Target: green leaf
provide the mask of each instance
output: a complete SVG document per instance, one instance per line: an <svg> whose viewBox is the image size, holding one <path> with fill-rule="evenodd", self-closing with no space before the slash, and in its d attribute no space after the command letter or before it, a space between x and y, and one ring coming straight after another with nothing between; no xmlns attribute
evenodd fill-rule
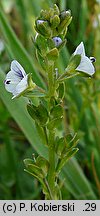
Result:
<svg viewBox="0 0 100 216"><path fill-rule="evenodd" d="M58 104L59 105L54 106L51 111L50 113L53 119L54 118L58 118L63 116L63 111L62 106Z"/></svg>
<svg viewBox="0 0 100 216"><path fill-rule="evenodd" d="M64 98L65 90L65 86L64 82L60 83L59 82L59 86L57 90L59 98L63 99Z"/></svg>
<svg viewBox="0 0 100 216"><path fill-rule="evenodd" d="M47 69L47 64L48 64L46 59L41 56L38 50L36 50L36 55L37 59L41 66L46 72Z"/></svg>
<svg viewBox="0 0 100 216"><path fill-rule="evenodd" d="M58 15L54 15L54 16L50 18L51 28L53 29L57 27L60 23L60 19Z"/></svg>
<svg viewBox="0 0 100 216"><path fill-rule="evenodd" d="M24 163L26 167L27 169L29 164L34 164L34 160L33 160L29 158L25 159L24 158Z"/></svg>
<svg viewBox="0 0 100 216"><path fill-rule="evenodd" d="M48 194L48 190L43 179L35 174L36 173L31 172L28 170L24 169L24 171L36 178L37 178L40 183L42 184L43 188L43 192L46 194Z"/></svg>
<svg viewBox="0 0 100 216"><path fill-rule="evenodd" d="M73 56L71 57L68 65L66 69L67 73L71 73L72 72L77 68L80 63L81 59L81 55L77 55L79 54L75 55L71 55ZM67 74L66 73L66 75L67 75Z"/></svg>
<svg viewBox="0 0 100 216"><path fill-rule="evenodd" d="M40 136L41 142L42 143L45 145L47 145L47 142L45 132L45 128L44 128L39 124L36 122L35 123L36 128L37 130L39 138Z"/></svg>
<svg viewBox="0 0 100 216"><path fill-rule="evenodd" d="M24 159L24 163L26 167L26 170L25 171L29 173L31 175L32 175L40 181L43 187L43 192L44 190L47 194L48 191L45 184L44 178L46 177L49 165L48 161L42 157L40 156L38 156L34 162L32 159Z"/></svg>
<svg viewBox="0 0 100 216"><path fill-rule="evenodd" d="M42 172L41 168L40 168L35 164L27 164L27 170L32 173L33 173L37 176L42 179L44 178L44 174Z"/></svg>
<svg viewBox="0 0 100 216"><path fill-rule="evenodd" d="M73 148L71 151L67 152L65 156L60 160L59 161L57 165L57 169L56 170L57 174L59 174L62 168L71 157L74 156L79 149L77 148Z"/></svg>
<svg viewBox="0 0 100 216"><path fill-rule="evenodd" d="M49 38L51 35L51 29L49 25L48 21L41 20L43 21L44 22L39 22L40 20L36 20L35 24L36 24L35 28L37 32L44 36L44 37Z"/></svg>
<svg viewBox="0 0 100 216"><path fill-rule="evenodd" d="M48 161L44 158L40 156L39 155L36 159L36 165L41 168L42 171L45 177L46 177L48 172L49 166L49 165Z"/></svg>
<svg viewBox="0 0 100 216"><path fill-rule="evenodd" d="M9 23L2 9L0 7L0 25L1 31L6 41L7 44L8 42L10 49L11 53L11 57L13 55L16 60L17 58L17 62L18 60L19 62L25 69L27 73L32 73L34 77L34 82L42 87L46 87L45 86L42 80L39 75L34 69L34 62L33 64L32 60L27 52L18 39L14 32L9 24Z"/></svg>
<svg viewBox="0 0 100 216"><path fill-rule="evenodd" d="M78 137L77 139L77 135L76 133L73 137L72 134L67 134L66 136L62 137L56 141L56 145L55 143L56 148L56 152L58 156L58 157L62 158L66 156L66 154L69 154L67 153L72 151L75 146L76 148L76 146L79 141Z"/></svg>
<svg viewBox="0 0 100 216"><path fill-rule="evenodd" d="M66 26L67 28L70 23L71 23L72 19L70 10L66 11L64 11L60 13L60 23L58 27L58 32L59 34L65 31L63 30L66 30Z"/></svg>
<svg viewBox="0 0 100 216"><path fill-rule="evenodd" d="M29 158L27 158L23 160L24 163L26 167L26 169L28 169L28 165L31 164L33 164L34 166L35 161Z"/></svg>
<svg viewBox="0 0 100 216"><path fill-rule="evenodd" d="M77 134L74 135L74 136L70 133L71 134L67 134L65 138L65 141L67 149L70 149L76 146L79 140Z"/></svg>
<svg viewBox="0 0 100 216"><path fill-rule="evenodd" d="M66 43L66 39L64 40L63 40L61 44L57 47L59 51L64 47L65 47Z"/></svg>
<svg viewBox="0 0 100 216"><path fill-rule="evenodd" d="M54 14L59 15L60 13L60 12L58 7L55 3L53 8L54 10Z"/></svg>
<svg viewBox="0 0 100 216"><path fill-rule="evenodd" d="M57 152L58 157L61 157L63 151L65 147L65 142L64 137L61 137L61 138L55 141L56 142L55 144L56 150L56 154Z"/></svg>
<svg viewBox="0 0 100 216"><path fill-rule="evenodd" d="M44 57L46 54L48 46L47 48L47 42L45 38L46 37L41 36L43 35L38 34L35 41L37 48L41 55L42 54Z"/></svg>
<svg viewBox="0 0 100 216"><path fill-rule="evenodd" d="M62 119L61 117L58 118L56 118L52 120L47 124L47 128L50 130L52 130L59 126L60 123L61 125Z"/></svg>
<svg viewBox="0 0 100 216"><path fill-rule="evenodd" d="M59 55L58 49L56 48L54 48L50 50L47 54L48 61L49 60L55 61L58 57Z"/></svg>
<svg viewBox="0 0 100 216"><path fill-rule="evenodd" d="M44 126L46 123L48 119L48 113L45 107L43 107L45 106L40 103L41 104L37 107L32 104L27 104L27 108L28 112L33 119L42 126Z"/></svg>
<svg viewBox="0 0 100 216"><path fill-rule="evenodd" d="M50 50L54 48L55 47L54 40L53 42L52 38L48 38L47 41L48 46Z"/></svg>

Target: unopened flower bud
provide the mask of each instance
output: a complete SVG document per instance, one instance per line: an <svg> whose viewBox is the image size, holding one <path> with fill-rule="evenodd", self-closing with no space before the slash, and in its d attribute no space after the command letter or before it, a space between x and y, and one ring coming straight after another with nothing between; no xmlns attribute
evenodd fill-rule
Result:
<svg viewBox="0 0 100 216"><path fill-rule="evenodd" d="M37 25L45 22L44 20L37 20Z"/></svg>
<svg viewBox="0 0 100 216"><path fill-rule="evenodd" d="M43 19L45 21L49 21L49 15L46 10L41 10L40 15L41 19Z"/></svg>
<svg viewBox="0 0 100 216"><path fill-rule="evenodd" d="M60 17L60 23L58 27L58 32L60 33L66 29L70 23L72 19L71 15L71 11L69 10L67 11L65 11L61 12Z"/></svg>
<svg viewBox="0 0 100 216"><path fill-rule="evenodd" d="M49 38L51 34L51 30L50 27L48 23L48 21L40 20L36 20L36 28L37 32L38 32L44 36L48 38L48 36Z"/></svg>
<svg viewBox="0 0 100 216"><path fill-rule="evenodd" d="M59 15L60 12L58 7L55 3L54 5L54 14Z"/></svg>
<svg viewBox="0 0 100 216"><path fill-rule="evenodd" d="M65 11L63 11L60 13L60 17L61 21L67 19L65 18L69 19L71 16L71 11L69 10Z"/></svg>
<svg viewBox="0 0 100 216"><path fill-rule="evenodd" d="M51 17L50 21L51 25L51 28L56 28L60 23L60 19L58 15L53 15L55 16Z"/></svg>

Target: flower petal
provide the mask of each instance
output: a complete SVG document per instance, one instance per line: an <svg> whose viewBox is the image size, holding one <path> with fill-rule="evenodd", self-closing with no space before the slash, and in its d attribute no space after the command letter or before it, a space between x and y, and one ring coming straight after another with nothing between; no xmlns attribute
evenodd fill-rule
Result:
<svg viewBox="0 0 100 216"><path fill-rule="evenodd" d="M11 71L13 71L16 75L22 79L26 76L26 73L23 67L15 60L13 60L11 64Z"/></svg>
<svg viewBox="0 0 100 216"><path fill-rule="evenodd" d="M76 49L74 53L74 55L80 54L79 55L85 56L85 50L83 42L82 41Z"/></svg>
<svg viewBox="0 0 100 216"><path fill-rule="evenodd" d="M15 89L17 84L15 83L10 82L9 84L5 84L5 89L9 92L13 93Z"/></svg>
<svg viewBox="0 0 100 216"><path fill-rule="evenodd" d="M20 94L25 90L27 89L28 85L28 75L26 75L20 82L16 87L14 92L13 93L14 96L12 97L14 98L18 96Z"/></svg>
<svg viewBox="0 0 100 216"><path fill-rule="evenodd" d="M5 87L7 91L13 93L14 90L18 84L21 80L18 76L17 76L11 71L10 70L6 76L6 78L4 82L5 83Z"/></svg>
<svg viewBox="0 0 100 216"><path fill-rule="evenodd" d="M14 81L19 82L21 81L21 78L17 76L16 75L13 71L9 71L6 76L6 80L7 79Z"/></svg>
<svg viewBox="0 0 100 216"><path fill-rule="evenodd" d="M92 63L91 64L91 60L86 56L82 56L81 61L79 65L76 69L76 70L89 74L90 76L94 74L95 73L95 69Z"/></svg>
<svg viewBox="0 0 100 216"><path fill-rule="evenodd" d="M53 40L54 43L57 48L62 42L62 39L59 37L54 37Z"/></svg>

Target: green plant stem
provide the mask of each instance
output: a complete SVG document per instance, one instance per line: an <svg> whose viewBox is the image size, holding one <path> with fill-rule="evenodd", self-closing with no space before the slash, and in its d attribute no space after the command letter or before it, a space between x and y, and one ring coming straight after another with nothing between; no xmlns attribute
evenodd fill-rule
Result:
<svg viewBox="0 0 100 216"><path fill-rule="evenodd" d="M48 67L48 81L49 95L49 100L53 95L54 97L54 64L50 63Z"/></svg>
<svg viewBox="0 0 100 216"><path fill-rule="evenodd" d="M48 141L49 157L49 167L48 178L48 182L52 196L53 199L55 199L55 152L54 141L54 137L55 135L54 130L52 130L48 129ZM51 102L50 102L52 97L54 97L55 88L54 85L54 64L50 64L48 68L48 80L49 96L49 112L50 114L51 106ZM49 117L49 121L51 120Z"/></svg>
<svg viewBox="0 0 100 216"><path fill-rule="evenodd" d="M49 146L48 145L49 149L49 165L50 167L49 166L48 181L49 185L53 199L55 199L55 156L54 141L54 131L50 130L49 131L49 144L48 142Z"/></svg>
<svg viewBox="0 0 100 216"><path fill-rule="evenodd" d="M53 200L53 197L49 186L48 182L46 178L44 178L45 185L46 185L49 192L49 198ZM45 198L48 199L48 195L46 195Z"/></svg>

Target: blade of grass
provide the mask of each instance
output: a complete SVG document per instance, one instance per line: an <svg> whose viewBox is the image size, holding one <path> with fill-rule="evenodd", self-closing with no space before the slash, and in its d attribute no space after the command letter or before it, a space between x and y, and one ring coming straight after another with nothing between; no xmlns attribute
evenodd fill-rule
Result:
<svg viewBox="0 0 100 216"><path fill-rule="evenodd" d="M62 0L64 1L60 0L60 4L59 2L60 6L60 10L66 10L66 0Z"/></svg>
<svg viewBox="0 0 100 216"><path fill-rule="evenodd" d="M23 41L25 45L25 47L28 47L28 36L30 28L29 21L28 23L27 11L25 6L25 2L22 0L16 0L16 7L18 11L18 13L20 17L22 25L21 26L23 30Z"/></svg>
<svg viewBox="0 0 100 216"><path fill-rule="evenodd" d="M16 180L16 187L18 191L19 196L22 197L22 192L23 194L22 188L20 184L18 172L18 168L17 161L16 152L14 148L14 144L13 146L14 143L11 142L11 137L9 135L8 129L6 127L8 126L5 126L4 139L5 144L6 148L7 159L7 163L8 169L11 174L12 172Z"/></svg>
<svg viewBox="0 0 100 216"><path fill-rule="evenodd" d="M32 0L31 2L30 0L30 4L28 0L27 3L27 4L31 6L30 7L33 11L35 16L38 16L41 9L41 1L39 0L35 1L37 0Z"/></svg>
<svg viewBox="0 0 100 216"><path fill-rule="evenodd" d="M89 182L86 178L80 167L77 162L75 158L74 157L69 161L68 161L67 165L64 167L63 172L61 177L63 180L66 175L66 181L65 179L66 183L65 186L67 189L68 190L73 194L75 198L80 200L81 199L85 200L85 199L89 200L90 199L95 199L97 198L94 192L93 191L91 186Z"/></svg>
<svg viewBox="0 0 100 216"><path fill-rule="evenodd" d="M86 0L82 0L81 11L81 13L79 15L79 20L80 30L77 35L77 39L76 44L77 44L81 43L79 42L83 40L83 34L85 37L86 32L85 34L86 30L87 22L88 12L87 1Z"/></svg>

